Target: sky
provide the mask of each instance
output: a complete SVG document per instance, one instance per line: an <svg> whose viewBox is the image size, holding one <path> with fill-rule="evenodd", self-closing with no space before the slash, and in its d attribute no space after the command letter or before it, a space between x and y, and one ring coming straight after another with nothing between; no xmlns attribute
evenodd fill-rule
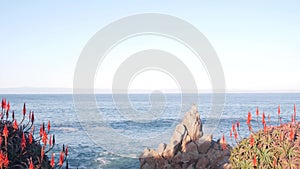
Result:
<svg viewBox="0 0 300 169"><path fill-rule="evenodd" d="M72 88L76 64L82 50L91 37L105 26L121 18L132 15L144 13L159 13L171 15L182 19L193 25L205 35L217 53L223 68L226 84L226 90L231 91L300 91L300 31L300 1L289 1L272 0L260 1L256 0L250 1L182 1L172 0L160 1L156 0L152 1L85 1L81 0L75 1L68 0L62 1L55 0L53 1L21 1L17 2L7 1L0 1L0 85L0 89L25 87L44 88ZM193 53L179 43L167 38L152 36L144 36L130 39L120 44L110 52L99 66L95 79L95 88L110 90L115 71L125 58L135 52L151 48L159 48L176 54L192 71L199 89L207 90L211 89L211 83L204 66L199 60L195 60ZM131 82L130 89L152 90L161 89L173 89L178 87L177 81L162 71L150 70L136 75Z"/></svg>

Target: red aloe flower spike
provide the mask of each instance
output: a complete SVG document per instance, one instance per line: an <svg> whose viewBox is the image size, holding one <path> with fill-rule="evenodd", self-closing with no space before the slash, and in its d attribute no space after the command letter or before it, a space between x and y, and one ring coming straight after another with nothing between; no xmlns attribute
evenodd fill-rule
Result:
<svg viewBox="0 0 300 169"><path fill-rule="evenodd" d="M221 144L225 142L225 137L223 133L220 143L221 141Z"/></svg>
<svg viewBox="0 0 300 169"><path fill-rule="evenodd" d="M6 99L4 97L2 100L1 108L2 106L2 112L4 108L5 110L6 104Z"/></svg>
<svg viewBox="0 0 300 169"><path fill-rule="evenodd" d="M239 120L238 122L237 120L236 125L239 131L240 124Z"/></svg>
<svg viewBox="0 0 300 169"><path fill-rule="evenodd" d="M252 119L251 113L249 112L248 111L247 123L249 126Z"/></svg>
<svg viewBox="0 0 300 169"><path fill-rule="evenodd" d="M39 131L40 137L42 137L43 133L44 133L43 128L41 123L40 129L40 133Z"/></svg>
<svg viewBox="0 0 300 169"><path fill-rule="evenodd" d="M31 113L33 112L29 111L29 113L28 118L30 122L31 120Z"/></svg>
<svg viewBox="0 0 300 169"><path fill-rule="evenodd" d="M7 168L8 168L9 163L8 154L6 154L4 158L4 167Z"/></svg>
<svg viewBox="0 0 300 169"><path fill-rule="evenodd" d="M43 121L42 126L42 130L45 131L45 125Z"/></svg>
<svg viewBox="0 0 300 169"><path fill-rule="evenodd" d="M44 146L46 146L48 138L46 131L45 130L42 136L42 141L44 144Z"/></svg>
<svg viewBox="0 0 300 169"><path fill-rule="evenodd" d="M252 126L250 125L248 125L248 128L251 133L252 131Z"/></svg>
<svg viewBox="0 0 300 169"><path fill-rule="evenodd" d="M52 157L50 163L51 167L54 168L55 162L54 163L54 158L55 154L53 152Z"/></svg>
<svg viewBox="0 0 300 169"><path fill-rule="evenodd" d="M259 110L257 106L256 111L256 119L258 128L260 128L259 122L258 118L259 120L258 116L259 118Z"/></svg>
<svg viewBox="0 0 300 169"><path fill-rule="evenodd" d="M236 124L232 123L232 131L235 131L235 125Z"/></svg>
<svg viewBox="0 0 300 169"><path fill-rule="evenodd" d="M290 137L289 135L290 139L290 140L294 140L294 134L295 136L294 131L292 127L290 131Z"/></svg>
<svg viewBox="0 0 300 169"><path fill-rule="evenodd" d="M33 137L31 132L29 132L29 137L28 135L29 143L30 144L32 144L33 141Z"/></svg>
<svg viewBox="0 0 300 169"><path fill-rule="evenodd" d="M68 145L66 145L65 155L68 156ZM224 141L225 144L225 138L223 133Z"/></svg>
<svg viewBox="0 0 300 169"><path fill-rule="evenodd" d="M6 111L5 115L6 113L6 119L8 119L9 113L9 111Z"/></svg>
<svg viewBox="0 0 300 169"><path fill-rule="evenodd" d="M283 141L283 138L284 136L281 131L280 136L280 141Z"/></svg>
<svg viewBox="0 0 300 169"><path fill-rule="evenodd" d="M44 154L45 154L44 151L44 147L41 147L41 159L43 162Z"/></svg>
<svg viewBox="0 0 300 169"><path fill-rule="evenodd" d="M3 140L1 135L0 137L0 145L2 145Z"/></svg>
<svg viewBox="0 0 300 169"><path fill-rule="evenodd" d="M267 133L267 128L266 123L263 124L264 128L264 133Z"/></svg>
<svg viewBox="0 0 300 169"><path fill-rule="evenodd" d="M18 130L18 126L17 121L15 118L13 125L14 130Z"/></svg>
<svg viewBox="0 0 300 169"><path fill-rule="evenodd" d="M49 119L47 127L48 131L48 134L50 132L51 124L50 125L50 121Z"/></svg>
<svg viewBox="0 0 300 169"><path fill-rule="evenodd" d="M55 144L55 135L53 133L53 139L52 140L54 146Z"/></svg>
<svg viewBox="0 0 300 169"><path fill-rule="evenodd" d="M12 118L14 121L15 118L14 111L12 111Z"/></svg>
<svg viewBox="0 0 300 169"><path fill-rule="evenodd" d="M52 145L52 135L50 135L49 138L49 144L51 148Z"/></svg>
<svg viewBox="0 0 300 169"><path fill-rule="evenodd" d="M278 105L278 122L279 124L277 125L281 125L281 121L280 114L281 110L280 109L280 105Z"/></svg>
<svg viewBox="0 0 300 169"><path fill-rule="evenodd" d="M62 150L60 153L59 164L59 166L62 166L64 161L64 152Z"/></svg>
<svg viewBox="0 0 300 169"><path fill-rule="evenodd" d="M296 104L294 104L294 119L296 122Z"/></svg>
<svg viewBox="0 0 300 169"><path fill-rule="evenodd" d="M23 109L23 116L25 116L26 112L26 104L24 102Z"/></svg>
<svg viewBox="0 0 300 169"><path fill-rule="evenodd" d="M4 159L4 155L2 150L0 150L0 159Z"/></svg>
<svg viewBox="0 0 300 169"><path fill-rule="evenodd" d="M9 112L10 108L10 102L8 102L7 107L7 112Z"/></svg>
<svg viewBox="0 0 300 169"><path fill-rule="evenodd" d="M34 123L34 112L32 110L31 117L31 122Z"/></svg>
<svg viewBox="0 0 300 169"><path fill-rule="evenodd" d="M25 149L26 145L26 141L24 133L22 135L21 145L22 151Z"/></svg>
<svg viewBox="0 0 300 169"><path fill-rule="evenodd" d="M252 134L251 133L250 140L250 146L253 146L254 144L254 138Z"/></svg>
<svg viewBox="0 0 300 169"><path fill-rule="evenodd" d="M5 123L3 131L3 135L6 139L8 137L9 133L8 129L7 128L6 124Z"/></svg>
<svg viewBox="0 0 300 169"><path fill-rule="evenodd" d="M291 115L291 119L292 123L296 122L294 120L294 115Z"/></svg>
<svg viewBox="0 0 300 169"><path fill-rule="evenodd" d="M34 169L34 165L32 161L32 158L30 158L30 160L29 169Z"/></svg>
<svg viewBox="0 0 300 169"><path fill-rule="evenodd" d="M2 99L2 111L7 109L6 99L4 99L6 98Z"/></svg>
<svg viewBox="0 0 300 169"><path fill-rule="evenodd" d="M257 162L256 155L254 155L253 160L253 166L257 166Z"/></svg>
<svg viewBox="0 0 300 169"><path fill-rule="evenodd" d="M277 164L277 162L276 158L274 158L273 163L274 168L276 168Z"/></svg>
<svg viewBox="0 0 300 169"><path fill-rule="evenodd" d="M263 111L262 119L262 123L264 126L265 122L265 115Z"/></svg>
<svg viewBox="0 0 300 169"><path fill-rule="evenodd" d="M236 131L234 131L234 137L236 141L238 139L238 135Z"/></svg>

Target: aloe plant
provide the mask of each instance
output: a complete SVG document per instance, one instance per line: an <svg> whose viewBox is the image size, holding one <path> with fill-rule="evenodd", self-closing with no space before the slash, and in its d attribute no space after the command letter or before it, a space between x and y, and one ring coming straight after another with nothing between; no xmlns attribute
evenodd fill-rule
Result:
<svg viewBox="0 0 300 169"><path fill-rule="evenodd" d="M286 169L287 168L300 168L300 136L299 138L300 130L300 122L296 123L296 106L294 106L294 115L292 115L292 121L285 124L281 124L280 119L279 122L279 126L267 126L263 116L262 119L262 123L265 128L255 132L253 131L251 125L251 114L248 113L247 124L250 130L250 134L248 138L245 138L237 142L237 146L232 149L230 158L231 168L266 168L264 169L280 168ZM280 106L278 106L278 120L280 117ZM258 108L257 107L256 115L258 116ZM257 125L258 123L258 117L257 118Z"/></svg>
<svg viewBox="0 0 300 169"><path fill-rule="evenodd" d="M68 168L67 160L68 154L68 148L63 146L63 149L60 154L59 162L55 162L53 153L50 160L47 155L53 148L55 144L55 136L50 132L51 126L50 121L49 121L46 129L44 123L41 124L40 129L38 134L35 133L34 124L35 117L34 116L34 112L31 111L27 113L26 106L24 102L22 113L23 117L18 124L16 117L15 116L15 112L11 111L10 104L6 99L2 99L1 105L0 120L0 169L9 168L24 168L35 169L44 168L48 169L55 168L62 168L64 162L66 161L66 168Z"/></svg>

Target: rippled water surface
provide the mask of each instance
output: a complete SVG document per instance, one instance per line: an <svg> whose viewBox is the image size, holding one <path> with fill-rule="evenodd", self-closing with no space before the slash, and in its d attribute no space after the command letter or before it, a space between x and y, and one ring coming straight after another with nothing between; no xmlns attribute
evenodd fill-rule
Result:
<svg viewBox="0 0 300 169"><path fill-rule="evenodd" d="M70 168L130 168L139 168L138 154L143 151L145 145L152 148L158 147L154 139L149 142L142 139L145 138L159 138L158 142L161 141L168 142L172 132L164 133L168 130L172 131L175 126L181 121L182 114L178 113L187 111L194 101L192 100L186 100L182 103L181 94L166 94L163 104L159 98L157 102L146 94L137 94L129 95L130 101L130 106L120 103L121 108L119 110L114 103L112 95L105 94L101 95L96 95L97 105L97 110L90 110L88 106L81 108L88 112L100 113L102 119L95 119L90 113L85 125L79 121L75 110L72 95L0 95L3 98L7 98L11 103L11 107L21 119L21 112L24 101L27 105L27 110L31 110L35 112L36 120L35 124L38 125L43 121L51 120L52 124L52 131L56 136L56 140L57 144L54 151L57 153L63 144L68 144L70 153L69 160ZM281 93L279 94L227 94L224 110L221 114L219 123L213 134L215 140L219 138L224 133L228 140L231 123L238 119L241 123L240 134L244 137L248 135L248 129L245 123L248 111L252 112L253 116L257 106L263 111L271 116L271 122L273 125L277 124L277 106L280 104L282 108L281 113L283 122L289 121L293 112L293 107L294 103L300 103L300 94L295 94ZM215 125L209 123L209 115L211 103L211 95L207 94L199 95L198 109L203 122L204 127L208 128ZM90 138L87 133L85 127L92 126L92 135L100 136L102 144ZM118 139L112 137L106 129L111 129L120 140L118 145ZM163 111L157 110L154 105L163 105ZM134 140L131 142L121 141L127 138ZM137 117L148 117L142 120Z"/></svg>

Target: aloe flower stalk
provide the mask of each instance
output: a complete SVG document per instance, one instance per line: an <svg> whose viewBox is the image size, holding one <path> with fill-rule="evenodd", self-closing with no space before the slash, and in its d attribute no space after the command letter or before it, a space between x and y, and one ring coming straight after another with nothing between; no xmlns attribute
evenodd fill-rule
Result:
<svg viewBox="0 0 300 169"><path fill-rule="evenodd" d="M54 158L55 154L53 152L52 155L50 163L51 167L54 168L55 164Z"/></svg>
<svg viewBox="0 0 300 169"><path fill-rule="evenodd" d="M280 116L281 110L280 109L280 105L278 105L278 125L282 124L281 123L280 120Z"/></svg>
<svg viewBox="0 0 300 169"><path fill-rule="evenodd" d="M294 104L294 119L296 124L296 110L297 112L296 108L296 104Z"/></svg>
<svg viewBox="0 0 300 169"><path fill-rule="evenodd" d="M22 135L21 146L22 150L24 150L26 146L26 141L24 133Z"/></svg>
<svg viewBox="0 0 300 169"><path fill-rule="evenodd" d="M256 119L258 127L260 128L259 121L259 108L257 106L256 111L256 115L257 119Z"/></svg>
<svg viewBox="0 0 300 169"><path fill-rule="evenodd" d="M256 155L254 155L253 160L253 167L256 167L257 166L257 162Z"/></svg>

